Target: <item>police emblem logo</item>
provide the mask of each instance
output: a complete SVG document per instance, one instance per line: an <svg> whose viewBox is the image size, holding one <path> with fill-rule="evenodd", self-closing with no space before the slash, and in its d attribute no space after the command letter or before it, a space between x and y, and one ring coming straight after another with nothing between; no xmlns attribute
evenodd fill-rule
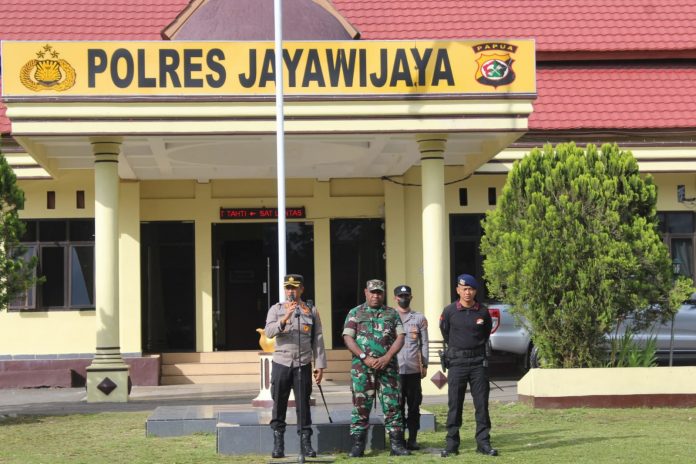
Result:
<svg viewBox="0 0 696 464"><path fill-rule="evenodd" d="M60 58L60 53L49 44L45 44L36 54L37 58L29 61L23 66L20 72L20 82L28 89L36 92L45 90L64 91L69 89L74 86L76 77L75 69L65 60Z"/></svg>
<svg viewBox="0 0 696 464"><path fill-rule="evenodd" d="M486 43L484 44L479 44L473 47L475 52L493 52L491 53L481 53L476 60L477 68L475 79L481 84L496 87L494 88L512 83L515 80L516 76L512 66L515 60L511 56L517 49L517 47L509 44L501 43Z"/></svg>

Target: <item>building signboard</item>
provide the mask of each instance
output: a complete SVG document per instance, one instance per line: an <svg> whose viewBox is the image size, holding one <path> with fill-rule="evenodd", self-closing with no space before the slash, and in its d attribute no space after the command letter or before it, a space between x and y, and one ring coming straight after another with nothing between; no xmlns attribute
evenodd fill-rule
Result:
<svg viewBox="0 0 696 464"><path fill-rule="evenodd" d="M134 42L5 41L1 43L3 97L71 98L76 97L164 97L197 96L274 97L274 42L172 42L168 41ZM503 94L535 94L535 45L532 39L514 40L418 41L358 41L284 42L284 87L287 96L334 97L351 97L375 95L418 97L455 95L496 96Z"/></svg>

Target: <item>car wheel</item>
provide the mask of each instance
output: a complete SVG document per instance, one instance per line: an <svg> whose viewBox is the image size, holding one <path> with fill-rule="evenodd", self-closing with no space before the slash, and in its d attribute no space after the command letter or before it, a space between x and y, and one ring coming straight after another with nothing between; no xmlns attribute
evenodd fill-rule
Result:
<svg viewBox="0 0 696 464"><path fill-rule="evenodd" d="M529 364L530 368L539 368L540 366L540 362L538 350L536 346L532 346L529 351Z"/></svg>
<svg viewBox="0 0 696 464"><path fill-rule="evenodd" d="M517 365L519 370L522 375L526 374L529 370L531 366L531 352L534 346L530 345L530 346L525 354L520 356L519 357Z"/></svg>

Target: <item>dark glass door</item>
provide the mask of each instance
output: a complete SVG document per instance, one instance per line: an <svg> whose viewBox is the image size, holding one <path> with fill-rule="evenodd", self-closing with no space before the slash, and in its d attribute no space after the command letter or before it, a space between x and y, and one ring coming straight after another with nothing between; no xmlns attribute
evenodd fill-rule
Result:
<svg viewBox="0 0 696 464"><path fill-rule="evenodd" d="M234 223L230 224L213 224L213 230L214 346L216 350L248 350L259 349L259 335L255 329L264 327L268 308L278 300L277 223ZM287 223L286 253L287 273L301 273L305 279L305 290L304 299L313 299L314 266L313 227L311 223Z"/></svg>
<svg viewBox="0 0 696 464"><path fill-rule="evenodd" d="M195 351L195 309L195 271L194 224L179 222L151 222L141 224L141 265L142 343L143 351L150 353L158 352Z"/></svg>
<svg viewBox="0 0 696 464"><path fill-rule="evenodd" d="M487 291L483 277L483 258L480 252L480 243L482 235L481 222L485 216L481 214L458 214L450 216L450 283L451 301L455 301L458 297L456 293L454 282L459 274L466 273L474 275L483 284L477 294L477 300L482 301L487 301Z"/></svg>
<svg viewBox="0 0 696 464"><path fill-rule="evenodd" d="M386 274L385 253L385 240L384 221L380 219L333 219L330 224L331 248L332 328L333 348L344 348L342 333L345 318L349 310L365 301L364 289L367 279L384 279Z"/></svg>

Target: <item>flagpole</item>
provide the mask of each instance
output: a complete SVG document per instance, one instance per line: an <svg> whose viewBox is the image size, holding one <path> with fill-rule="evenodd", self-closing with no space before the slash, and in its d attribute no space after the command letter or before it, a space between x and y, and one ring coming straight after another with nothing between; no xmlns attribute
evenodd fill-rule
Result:
<svg viewBox="0 0 696 464"><path fill-rule="evenodd" d="M275 73L276 107L277 159L277 193L278 215L278 289L279 301L283 301L284 293L283 280L286 273L286 219L285 164L284 135L284 98L282 50L282 0L274 0L274 23L275 45Z"/></svg>

